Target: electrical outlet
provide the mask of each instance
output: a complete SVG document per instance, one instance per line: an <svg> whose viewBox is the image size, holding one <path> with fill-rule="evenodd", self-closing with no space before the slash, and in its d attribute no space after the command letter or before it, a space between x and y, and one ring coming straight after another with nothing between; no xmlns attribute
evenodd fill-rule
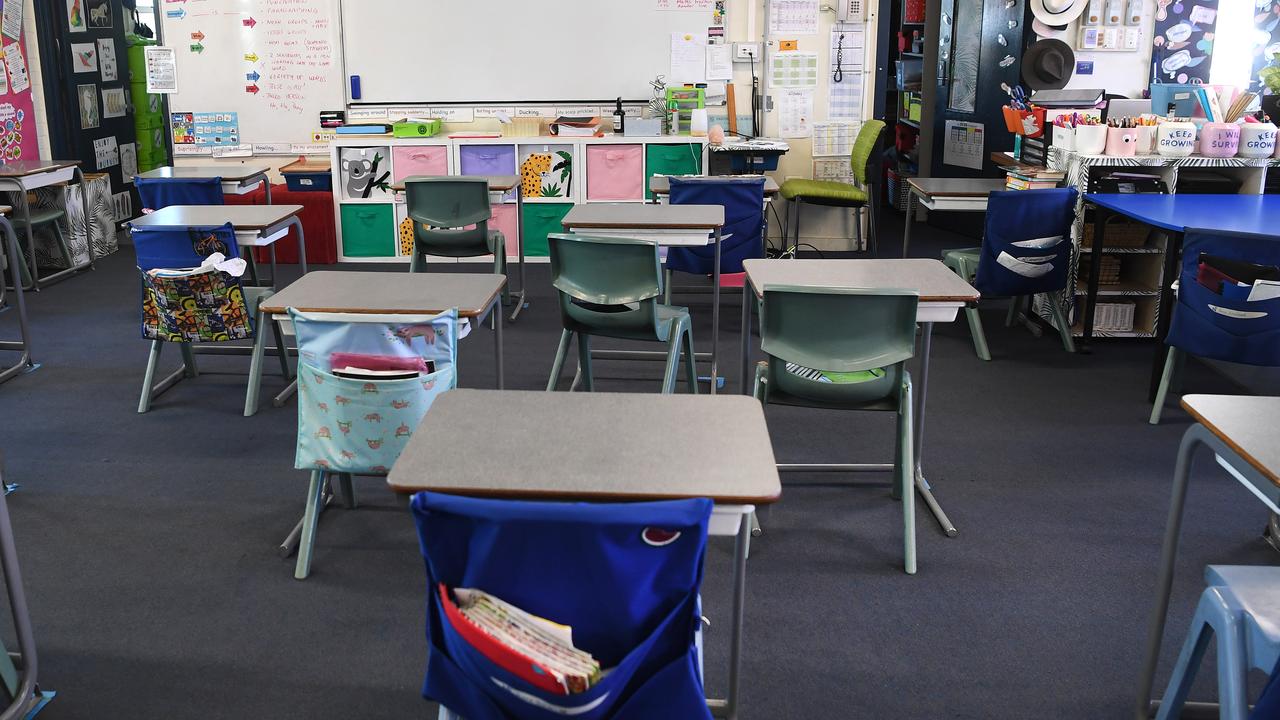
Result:
<svg viewBox="0 0 1280 720"><path fill-rule="evenodd" d="M752 58L757 62L763 61L763 52L762 43L758 42L735 42L732 44L733 50L733 58L734 62L751 62Z"/></svg>

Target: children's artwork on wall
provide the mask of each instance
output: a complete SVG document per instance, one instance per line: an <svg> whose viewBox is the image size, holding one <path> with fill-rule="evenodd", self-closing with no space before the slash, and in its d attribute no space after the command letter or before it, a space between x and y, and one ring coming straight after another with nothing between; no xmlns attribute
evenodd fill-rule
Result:
<svg viewBox="0 0 1280 720"><path fill-rule="evenodd" d="M123 88L105 88L102 90L103 110L103 117L108 118L112 118L123 117L127 111L127 107Z"/></svg>
<svg viewBox="0 0 1280 720"><path fill-rule="evenodd" d="M2 103L0 107L0 164L13 160L19 160L23 158L24 148L24 125L26 110L17 108L11 103ZM35 155L34 147L31 155Z"/></svg>
<svg viewBox="0 0 1280 720"><path fill-rule="evenodd" d="M68 24L70 32L81 32L86 31L88 26L84 8L84 0L65 0L67 11Z"/></svg>
<svg viewBox="0 0 1280 720"><path fill-rule="evenodd" d="M132 183L134 178L138 173L136 143L126 143L119 146L119 158L122 176L125 183Z"/></svg>
<svg viewBox="0 0 1280 720"><path fill-rule="evenodd" d="M88 14L88 26L94 28L112 28L111 8L109 0L87 0Z"/></svg>
<svg viewBox="0 0 1280 720"><path fill-rule="evenodd" d="M1208 83L1218 11L1218 0L1157 0L1155 32L1153 40L1153 63L1162 82L1171 83Z"/></svg>
<svg viewBox="0 0 1280 720"><path fill-rule="evenodd" d="M98 101L98 87L94 84L77 85L77 95L79 100L80 122L81 129L92 129L100 126L100 117Z"/></svg>
<svg viewBox="0 0 1280 720"><path fill-rule="evenodd" d="M113 135L108 137L97 139L93 142L95 156L96 170L101 171L113 167L120 163L117 141Z"/></svg>
<svg viewBox="0 0 1280 720"><path fill-rule="evenodd" d="M113 38L100 38L97 40L98 62L103 82L113 82L118 80L118 68L115 47L115 42Z"/></svg>
<svg viewBox="0 0 1280 720"><path fill-rule="evenodd" d="M71 44L73 73L94 73L98 72L98 60L97 45L91 41L87 43L75 43Z"/></svg>
<svg viewBox="0 0 1280 720"><path fill-rule="evenodd" d="M34 127L25 126L26 118L34 117L30 82L26 72L23 41L20 36L16 41L5 35L0 40L3 45L3 60L9 71L0 68L0 111L0 165L17 160L38 158L39 153L38 143Z"/></svg>

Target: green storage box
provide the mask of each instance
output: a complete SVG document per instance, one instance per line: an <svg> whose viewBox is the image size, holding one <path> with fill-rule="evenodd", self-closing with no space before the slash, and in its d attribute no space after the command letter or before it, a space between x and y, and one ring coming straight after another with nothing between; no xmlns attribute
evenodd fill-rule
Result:
<svg viewBox="0 0 1280 720"><path fill-rule="evenodd" d="M166 127L165 117L163 113L157 112L146 112L140 111L135 114L135 128L140 130L145 129L162 128Z"/></svg>
<svg viewBox="0 0 1280 720"><path fill-rule="evenodd" d="M396 253L396 225L394 217L394 209L392 203L344 203L340 210L342 233L342 255L349 257L394 257Z"/></svg>
<svg viewBox="0 0 1280 720"><path fill-rule="evenodd" d="M689 143L669 144L646 144L646 162L645 175L646 199L653 199L653 194L648 190L649 180L653 175L696 175L702 173L702 145Z"/></svg>
<svg viewBox="0 0 1280 720"><path fill-rule="evenodd" d="M549 233L565 233L562 223L563 218L573 207L573 203L548 203L526 202L524 206L522 234L524 252L527 257L545 257L549 255L547 237Z"/></svg>
<svg viewBox="0 0 1280 720"><path fill-rule="evenodd" d="M409 138L432 137L440 131L442 122L439 118L419 121L400 121L393 123L393 137Z"/></svg>
<svg viewBox="0 0 1280 720"><path fill-rule="evenodd" d="M145 65L144 45L133 45L128 48L126 52L131 83L145 83L146 74Z"/></svg>
<svg viewBox="0 0 1280 720"><path fill-rule="evenodd" d="M135 127L137 136L137 142L139 155L145 152L154 155L158 149L162 153L166 150L167 128L163 127L145 128L139 128Z"/></svg>

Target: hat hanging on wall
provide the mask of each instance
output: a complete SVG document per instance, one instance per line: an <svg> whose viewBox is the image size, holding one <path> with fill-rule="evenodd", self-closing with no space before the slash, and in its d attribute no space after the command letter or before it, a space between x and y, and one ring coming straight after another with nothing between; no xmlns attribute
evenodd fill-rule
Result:
<svg viewBox="0 0 1280 720"><path fill-rule="evenodd" d="M1030 0L1029 4L1035 18L1049 26L1063 26L1071 22L1081 15L1088 4L1089 0Z"/></svg>
<svg viewBox="0 0 1280 720"><path fill-rule="evenodd" d="M1043 89L1063 89L1074 72L1074 54L1069 45L1057 39L1044 39L1034 43L1024 53L1021 66L1023 80L1027 87L1034 90Z"/></svg>
<svg viewBox="0 0 1280 720"><path fill-rule="evenodd" d="M1032 29L1040 38L1050 38L1061 39L1066 37L1068 25L1049 25L1037 19L1032 21Z"/></svg>

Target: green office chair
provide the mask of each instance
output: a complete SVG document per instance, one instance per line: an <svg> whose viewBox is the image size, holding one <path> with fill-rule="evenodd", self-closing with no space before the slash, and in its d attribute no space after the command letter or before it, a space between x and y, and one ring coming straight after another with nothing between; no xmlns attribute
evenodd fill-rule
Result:
<svg viewBox="0 0 1280 720"><path fill-rule="evenodd" d="M409 272L426 272L425 256L460 257L475 257L494 254L494 273L506 274L505 237L501 231L489 229L488 223L492 216L487 179L480 177L438 177L415 176L404 179L408 217L413 220L415 243ZM508 301L508 290L503 286L503 303Z"/></svg>
<svg viewBox="0 0 1280 720"><path fill-rule="evenodd" d="M623 339L667 342L668 349L662 394L674 393L681 350L685 356L686 378L690 392L697 394L697 381L690 318L687 308L664 305L657 300L662 294L662 274L658 246L641 240L611 237L593 237L571 234L548 234L552 283L558 292L563 325L563 331L547 386L548 391L555 390L571 338L575 333L578 339L579 369L585 390L593 391L589 337L593 335Z"/></svg>
<svg viewBox="0 0 1280 720"><path fill-rule="evenodd" d="M800 242L799 217L802 203L855 209L854 226L856 248L862 249L862 232L861 215L863 207L869 211L869 248L873 253L876 247L878 214L875 189L877 184L881 142L885 127L884 121L872 119L863 123L850 154L850 163L856 184L799 178L785 180L780 189L781 196L788 201L788 222L794 238L793 248L798 249Z"/></svg>
<svg viewBox="0 0 1280 720"><path fill-rule="evenodd" d="M916 572L914 505L914 462L912 387L905 363L914 356L918 292L907 290L873 290L805 287L765 286L760 311L761 348L769 358L757 365L753 395L763 403L845 410L886 411L897 413L897 428L893 496L903 502L904 542L904 569L909 575ZM866 466L831 464L778 464L778 471L857 470Z"/></svg>

